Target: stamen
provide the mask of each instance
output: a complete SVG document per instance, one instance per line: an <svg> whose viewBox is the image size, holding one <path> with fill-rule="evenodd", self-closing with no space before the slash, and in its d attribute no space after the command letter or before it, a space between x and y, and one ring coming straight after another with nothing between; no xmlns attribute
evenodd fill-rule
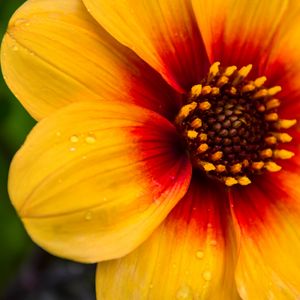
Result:
<svg viewBox="0 0 300 300"><path fill-rule="evenodd" d="M232 185L238 184L238 182L235 178L231 177L228 177L224 179L225 185L229 187L234 186Z"/></svg>
<svg viewBox="0 0 300 300"><path fill-rule="evenodd" d="M276 113L271 113L266 115L265 116L265 120L267 121L274 122L278 120L279 118L278 114Z"/></svg>
<svg viewBox="0 0 300 300"><path fill-rule="evenodd" d="M207 151L209 147L208 146L208 145L204 143L205 144L201 144L197 149L198 154L199 153L203 153Z"/></svg>
<svg viewBox="0 0 300 300"><path fill-rule="evenodd" d="M200 128L202 125L202 120L199 118L197 118L193 120L191 124L192 127L196 129Z"/></svg>
<svg viewBox="0 0 300 300"><path fill-rule="evenodd" d="M212 107L211 106L210 102L206 101L199 103L199 108L202 110L208 110Z"/></svg>
<svg viewBox="0 0 300 300"><path fill-rule="evenodd" d="M197 84L193 86L187 96L186 103L181 108L175 120L175 124L180 132L188 149L193 166L200 169L210 177L219 180L229 187L238 184L242 186L250 184L253 176L261 174L267 171L272 172L278 172L281 168L273 159L289 159L294 156L293 152L280 148L279 143L287 143L292 140L292 136L279 130L289 128L296 124L296 120L280 119L278 112L281 101L273 96L281 91L281 86L265 87L266 77L264 76L251 80L246 79L253 65L246 66L237 70L236 66L230 66L223 69L217 61L210 68L207 77Z"/></svg>
<svg viewBox="0 0 300 300"><path fill-rule="evenodd" d="M265 167L268 171L272 172L276 172L280 171L282 167L278 165L274 162L267 162L265 165Z"/></svg>
<svg viewBox="0 0 300 300"><path fill-rule="evenodd" d="M194 85L191 89L191 97L194 98L195 98L201 95L202 89L202 85L200 84L196 84L198 85Z"/></svg>
<svg viewBox="0 0 300 300"><path fill-rule="evenodd" d="M292 158L295 154L292 152L287 150L281 149L279 150L274 150L274 157L276 158L283 159L283 160Z"/></svg>
<svg viewBox="0 0 300 300"><path fill-rule="evenodd" d="M269 100L266 104L266 109L269 110L276 108L280 106L280 101L277 99L273 99Z"/></svg>
<svg viewBox="0 0 300 300"><path fill-rule="evenodd" d="M244 177L240 177L237 179L239 184L245 186L250 184L251 182L251 180L246 176L242 176Z"/></svg>
<svg viewBox="0 0 300 300"><path fill-rule="evenodd" d="M291 142L292 140L292 136L288 135L290 134L284 133L278 133L274 132L272 133L276 139L280 142L285 143Z"/></svg>
<svg viewBox="0 0 300 300"><path fill-rule="evenodd" d="M277 124L275 124L275 127L278 129L288 129L293 126L297 123L296 119L289 120L287 119L280 119L282 120L278 120Z"/></svg>

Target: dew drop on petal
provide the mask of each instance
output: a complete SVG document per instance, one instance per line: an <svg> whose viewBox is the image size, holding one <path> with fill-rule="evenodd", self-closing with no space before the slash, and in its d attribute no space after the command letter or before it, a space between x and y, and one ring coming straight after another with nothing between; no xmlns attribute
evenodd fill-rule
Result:
<svg viewBox="0 0 300 300"><path fill-rule="evenodd" d="M76 151L76 148L74 147L72 147L68 149L70 150L68 151L72 152Z"/></svg>
<svg viewBox="0 0 300 300"><path fill-rule="evenodd" d="M92 218L92 212L90 211L88 211L85 216L85 220L90 221Z"/></svg>
<svg viewBox="0 0 300 300"><path fill-rule="evenodd" d="M70 137L70 141L73 143L77 143L79 141L79 137L76 135L74 135Z"/></svg>
<svg viewBox="0 0 300 300"><path fill-rule="evenodd" d="M86 137L85 140L87 144L93 144L97 141L96 140L95 136L90 135Z"/></svg>
<svg viewBox="0 0 300 300"><path fill-rule="evenodd" d="M212 277L212 275L210 271L204 271L202 275L204 280L206 281L210 281Z"/></svg>
<svg viewBox="0 0 300 300"><path fill-rule="evenodd" d="M192 300L193 298L193 294L191 289L188 285L184 285L178 289L176 293L176 299L181 300Z"/></svg>
<svg viewBox="0 0 300 300"><path fill-rule="evenodd" d="M199 251L196 252L196 257L200 259L202 259L204 256L204 252L199 250Z"/></svg>

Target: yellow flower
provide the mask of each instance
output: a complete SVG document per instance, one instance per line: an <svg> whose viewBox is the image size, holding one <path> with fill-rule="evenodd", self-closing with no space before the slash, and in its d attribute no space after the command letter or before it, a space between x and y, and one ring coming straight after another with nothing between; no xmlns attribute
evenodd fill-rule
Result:
<svg viewBox="0 0 300 300"><path fill-rule="evenodd" d="M298 1L268 0L159 0L155 1L119 0L28 0L12 17L2 44L1 55L2 70L8 85L30 114L39 121L12 162L9 179L9 193L15 207L32 239L42 247L55 255L86 263L99 262L96 279L98 299L259 299L300 299L300 245L299 130L295 125L300 116L300 5Z"/></svg>

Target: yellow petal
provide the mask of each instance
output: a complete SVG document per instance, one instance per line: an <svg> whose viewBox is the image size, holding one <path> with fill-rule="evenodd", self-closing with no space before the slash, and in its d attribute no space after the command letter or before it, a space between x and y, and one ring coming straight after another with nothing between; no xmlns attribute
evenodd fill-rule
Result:
<svg viewBox="0 0 300 300"><path fill-rule="evenodd" d="M142 58L158 71L175 88L179 91L186 91L199 82L207 73L209 66L202 40L195 20L190 1L182 0L167 0L147 1L125 0L108 1L106 0L83 0L89 11L95 18L108 32L122 43L132 49Z"/></svg>
<svg viewBox="0 0 300 300"><path fill-rule="evenodd" d="M144 244L127 256L117 260L100 263L98 267L96 279L97 299L111 300L116 299L147 299L151 300L164 299L209 299L232 300L239 299L235 286L234 275L236 252L235 243L230 221L228 217L230 213L226 207L227 200L225 189L221 188L198 177L195 177L187 194L174 209L163 223Z"/></svg>
<svg viewBox="0 0 300 300"><path fill-rule="evenodd" d="M211 61L220 61L222 65L231 65L244 66L248 64L253 64L256 71L256 63L262 62L266 55L269 51L276 31L281 24L281 18L286 10L287 0L275 0L271 2L267 0L254 0L250 1L244 0L213 0L209 1L205 0L192 0L194 10L208 55Z"/></svg>
<svg viewBox="0 0 300 300"><path fill-rule="evenodd" d="M300 265L300 260L299 256L300 250L300 206L299 175L282 170L275 176L271 175L257 181L253 184L233 191L233 206L234 216L236 220L236 227L240 234L240 254L237 266L236 275L237 284L240 294L243 299L278 299L282 300L293 299L299 299L300 295L300 279L299 275Z"/></svg>
<svg viewBox="0 0 300 300"><path fill-rule="evenodd" d="M176 108L176 101L174 93L161 77L135 54L130 50L120 44L102 29L88 13L80 0L40 0L36 1L28 1L15 13L10 22L2 44L1 59L3 73L7 83L13 92L29 112L35 119L40 119L67 104L79 101L98 101L102 99L111 99L134 103L161 113L169 117Z"/></svg>
<svg viewBox="0 0 300 300"><path fill-rule="evenodd" d="M9 191L12 202L20 216L33 240L48 251L56 255L83 262L94 262L119 257L131 251L149 236L186 192L190 178L191 168L188 159L180 149L176 131L172 124L157 114L136 106L106 102L99 103L89 102L71 104L39 122L13 160L9 177Z"/></svg>

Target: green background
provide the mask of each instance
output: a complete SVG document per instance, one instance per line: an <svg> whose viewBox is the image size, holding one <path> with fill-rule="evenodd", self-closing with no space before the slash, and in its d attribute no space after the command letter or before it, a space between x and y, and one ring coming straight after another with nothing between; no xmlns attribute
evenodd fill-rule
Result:
<svg viewBox="0 0 300 300"><path fill-rule="evenodd" d="M0 300L95 300L95 294L94 287L95 265L88 265L78 264L53 257L34 245L26 233L16 213L9 200L7 189L7 184L9 165L12 158L24 141L28 133L36 122L30 117L10 91L6 85L1 74L0 79ZM24 0L0 0L0 41L5 33L8 21L15 10L25 2Z"/></svg>
<svg viewBox="0 0 300 300"><path fill-rule="evenodd" d="M14 97L7 87L4 81L1 72L0 85L0 221L1 225L0 230L0 291L2 291L17 271L28 252L33 247L19 220L13 208L10 203L7 193L7 180L9 164L14 154L23 142L26 135L34 124L34 122ZM20 0L0 0L0 37L1 41L6 29L7 23L10 17L13 13L24 1Z"/></svg>

